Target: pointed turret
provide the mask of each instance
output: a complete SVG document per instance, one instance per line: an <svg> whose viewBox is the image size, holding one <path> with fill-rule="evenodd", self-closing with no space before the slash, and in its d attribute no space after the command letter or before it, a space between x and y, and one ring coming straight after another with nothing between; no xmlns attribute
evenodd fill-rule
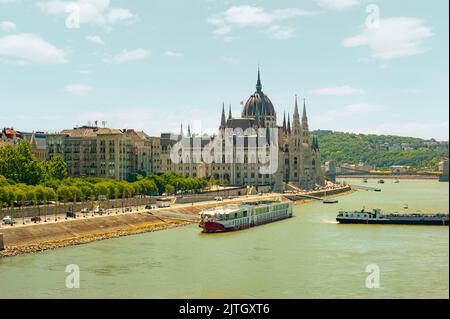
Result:
<svg viewBox="0 0 450 319"><path fill-rule="evenodd" d="M300 119L298 107L298 102L297 95L295 95L295 104L293 117L292 128L295 131L293 132L298 131L299 133L300 129Z"/></svg>
<svg viewBox="0 0 450 319"><path fill-rule="evenodd" d="M183 129L183 125L181 122L180 131L180 136L183 137L184 135Z"/></svg>
<svg viewBox="0 0 450 319"><path fill-rule="evenodd" d="M191 137L191 133L190 126L188 123L188 133L187 131L188 137Z"/></svg>
<svg viewBox="0 0 450 319"><path fill-rule="evenodd" d="M291 126L290 119L290 115L288 112L287 130L287 131L290 135L291 131Z"/></svg>
<svg viewBox="0 0 450 319"><path fill-rule="evenodd" d="M306 112L306 100L304 99L303 107L302 122L301 126L302 136L302 143L310 144L310 135L308 123L308 120Z"/></svg>
<svg viewBox="0 0 450 319"><path fill-rule="evenodd" d="M229 108L228 120L231 120L232 118L231 105L230 103Z"/></svg>
<svg viewBox="0 0 450 319"><path fill-rule="evenodd" d="M222 110L221 121L220 128L225 128L226 124L226 120L224 119L226 119L225 115L224 102L222 106Z"/></svg>
<svg viewBox="0 0 450 319"><path fill-rule="evenodd" d="M306 99L303 99L303 108L302 121L306 121L305 120L307 121L306 106Z"/></svg>
<svg viewBox="0 0 450 319"><path fill-rule="evenodd" d="M299 115L298 106L297 95L295 95L295 105L293 117L294 122L296 121L294 120L299 120Z"/></svg>
<svg viewBox="0 0 450 319"><path fill-rule="evenodd" d="M284 111L283 120L283 126L282 128L284 133L288 132L287 131L286 120L286 115Z"/></svg>

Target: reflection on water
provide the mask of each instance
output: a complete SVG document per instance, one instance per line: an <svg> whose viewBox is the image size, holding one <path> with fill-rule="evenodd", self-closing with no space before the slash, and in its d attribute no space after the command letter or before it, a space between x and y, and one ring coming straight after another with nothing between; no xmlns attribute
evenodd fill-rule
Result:
<svg viewBox="0 0 450 319"><path fill-rule="evenodd" d="M99 297L198 298L381 298L428 298L432 297L449 298L449 228L437 226L361 225L340 225L335 222L336 213L342 209L347 210L380 208L385 211L406 211L402 208L407 202L410 212L448 212L448 183L403 180L399 183L376 184L376 180L370 180L364 185L380 187L383 192L360 191L339 198L339 204L325 205L319 202L311 202L296 206L294 218L238 232L222 234L202 234L196 225L157 232L118 238L31 255L0 259L0 297L89 298ZM65 267L69 264L78 264L81 272L81 289L65 289ZM365 289L366 267L369 263L380 266L380 289ZM360 182L347 180L351 184Z"/></svg>

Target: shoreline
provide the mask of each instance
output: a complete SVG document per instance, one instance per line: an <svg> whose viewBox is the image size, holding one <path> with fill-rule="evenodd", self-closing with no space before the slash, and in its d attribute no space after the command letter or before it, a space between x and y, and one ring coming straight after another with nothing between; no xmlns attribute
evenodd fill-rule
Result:
<svg viewBox="0 0 450 319"><path fill-rule="evenodd" d="M219 202L202 202L146 211L140 211L117 215L106 215L98 218L72 220L49 224L40 224L14 228L0 228L0 232L4 234L5 249L0 252L0 258L17 256L25 254L41 252L70 246L74 246L102 240L157 231L185 226L198 222L198 214L201 210L258 199L287 198L289 194L271 193L266 195L244 196L236 199ZM354 193L352 189L348 187L335 188L335 194L330 194L325 197L349 194ZM309 202L314 199L305 199L293 202L297 205ZM313 192L309 194L320 193L320 191Z"/></svg>
<svg viewBox="0 0 450 319"><path fill-rule="evenodd" d="M389 179L410 180L439 180L439 176L433 175L385 175L382 174L378 175L336 175L336 179L365 179L363 178L370 179Z"/></svg>

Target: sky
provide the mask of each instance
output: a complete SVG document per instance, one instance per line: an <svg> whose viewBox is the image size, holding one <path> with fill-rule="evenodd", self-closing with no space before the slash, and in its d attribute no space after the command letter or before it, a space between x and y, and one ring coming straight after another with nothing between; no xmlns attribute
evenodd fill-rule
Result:
<svg viewBox="0 0 450 319"><path fill-rule="evenodd" d="M449 118L449 82L448 1L390 0L255 0L251 1L175 0L0 0L0 127L13 127L18 130L55 132L97 121L109 127L140 129L151 135L179 130L180 124L193 126L192 131L207 131L219 127L222 103L227 107L231 104L233 116L238 118L242 110L241 101L245 101L255 90L257 70L260 66L263 90L274 104L280 125L284 114L293 113L295 95L306 100L310 129L410 136L448 140Z"/></svg>

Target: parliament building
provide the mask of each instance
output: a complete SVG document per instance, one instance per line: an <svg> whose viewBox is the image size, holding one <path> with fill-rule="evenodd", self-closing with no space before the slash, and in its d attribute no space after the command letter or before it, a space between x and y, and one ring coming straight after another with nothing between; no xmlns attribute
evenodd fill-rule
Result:
<svg viewBox="0 0 450 319"><path fill-rule="evenodd" d="M228 154L209 162L194 160L196 156L194 142L195 134L191 134L190 128L185 135L182 128L178 138L174 139L173 134L161 134L160 172L174 171L188 177L211 177L225 181L232 185L247 185L251 186L272 185L273 190L280 191L286 189L286 185L303 189L312 189L318 185L323 185L324 181L317 138L310 134L305 100L303 100L302 116L300 115L297 97L295 97L293 117L284 115L282 126L278 125L276 111L269 97L263 93L259 69L255 92L249 97L245 104L240 118L233 118L231 111L231 106L227 117L223 104L218 136L225 136L225 132L234 132L242 130L246 138L263 131L268 132L277 132L278 136L277 168L276 172L269 174L261 173L261 165L255 158L255 150L252 144L245 140L242 153L236 152L232 153L233 158ZM174 147L181 145L189 146L190 152L179 152L180 156L174 163L171 153ZM201 139L201 148L205 147L214 137L202 135L196 137ZM236 149L236 136L231 138L234 152ZM243 154L243 158L239 158L239 154Z"/></svg>

